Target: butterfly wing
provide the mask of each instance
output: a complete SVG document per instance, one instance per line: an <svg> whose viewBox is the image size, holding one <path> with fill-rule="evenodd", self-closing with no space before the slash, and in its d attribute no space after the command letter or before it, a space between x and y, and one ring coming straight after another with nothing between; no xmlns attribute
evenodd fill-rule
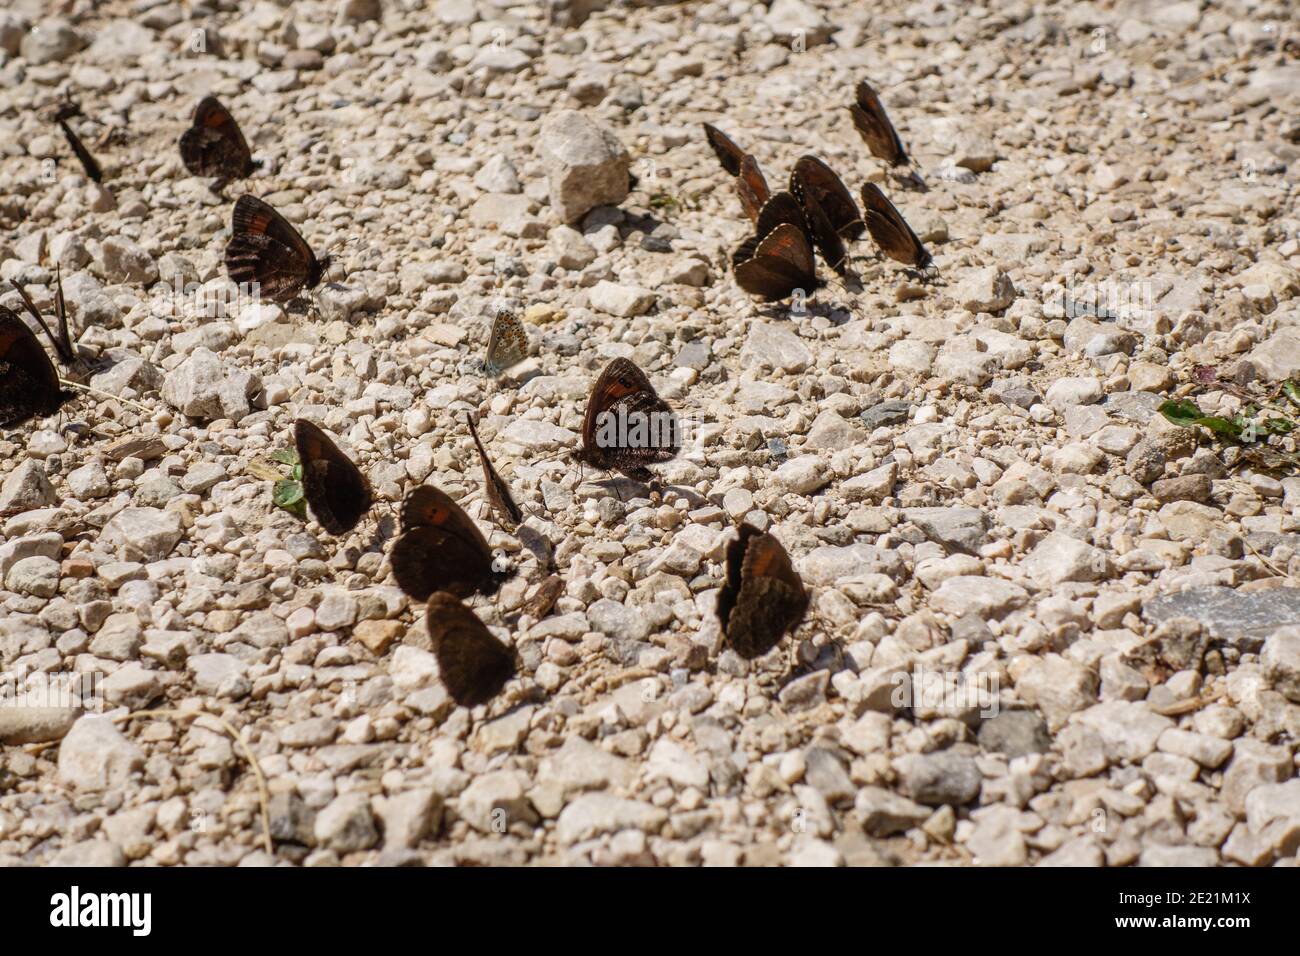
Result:
<svg viewBox="0 0 1300 956"><path fill-rule="evenodd" d="M740 537L727 548L728 588L733 590L723 619L723 604L720 597L719 612L729 645L741 656L750 659L762 656L776 646L787 632L798 626L807 611L808 595L786 551L773 535L758 532L757 528L742 526Z"/></svg>
<svg viewBox="0 0 1300 956"><path fill-rule="evenodd" d="M493 595L508 575L495 571L492 566L492 555L484 536L464 511L441 490L430 486L423 486L411 492L403 503L401 515L402 534L395 543L391 555L393 572L400 588L416 600L425 600L435 591L444 590L461 597L476 593Z"/></svg>
<svg viewBox="0 0 1300 956"><path fill-rule="evenodd" d="M670 461L680 451L680 431L674 412L658 395L646 374L629 359L617 358L609 363L598 378L589 398L582 431L583 446L578 458L595 467L619 471L637 480L650 480L645 465ZM617 433L611 441L605 430L611 424Z"/></svg>
<svg viewBox="0 0 1300 956"><path fill-rule="evenodd" d="M15 312L0 305L0 426L14 425L33 417L54 414L69 395L60 388L58 372L36 336Z"/></svg>
<svg viewBox="0 0 1300 956"><path fill-rule="evenodd" d="M304 287L312 288L319 284L322 269L313 252L296 229L267 203L250 195L243 195L237 201L232 214L232 234L225 251L226 270L232 281L242 285L258 283L263 294L275 302L285 302L294 298Z"/></svg>
<svg viewBox="0 0 1300 956"><path fill-rule="evenodd" d="M760 241L782 224L790 224L807 233L808 225L799 201L790 192L782 191L772 196L762 209L757 217L755 225L755 236Z"/></svg>
<svg viewBox="0 0 1300 956"><path fill-rule="evenodd" d="M834 171L820 160L812 156L804 156L797 163L791 175L791 190L797 198L802 194L812 198L819 204L835 232L844 239L852 240L860 237L865 229L861 214L852 195Z"/></svg>
<svg viewBox="0 0 1300 956"><path fill-rule="evenodd" d="M746 155L742 160L736 186L743 210L752 221L756 221L762 209L771 197L770 189L756 159L751 155Z"/></svg>
<svg viewBox="0 0 1300 956"><path fill-rule="evenodd" d="M866 81L860 81L856 90L856 103L849 107L856 128L874 156L896 166L907 163L908 159L900 138L888 117L876 92Z"/></svg>
<svg viewBox="0 0 1300 956"><path fill-rule="evenodd" d="M812 248L804 232L792 224L786 223L778 226L757 245L752 258L737 265L734 270L737 282L745 291L771 301L787 298L797 289L811 291L817 284Z"/></svg>
<svg viewBox="0 0 1300 956"><path fill-rule="evenodd" d="M57 122L63 131L71 149L76 156L88 178L96 183L100 183L102 179L102 170L98 163L64 118L64 114L60 113ZM75 115L79 114L79 109Z"/></svg>
<svg viewBox="0 0 1300 956"><path fill-rule="evenodd" d="M213 177L226 181L250 175L255 167L250 150L238 125L231 114L215 97L207 96L196 107L192 125L181 137L180 150L185 167L196 176Z"/></svg>
<svg viewBox="0 0 1300 956"><path fill-rule="evenodd" d="M484 475L485 489L489 502L501 523L511 530L523 521L523 512L515 501L508 485L493 466L479 437L472 419L467 415L466 421L479 455Z"/></svg>
<svg viewBox="0 0 1300 956"><path fill-rule="evenodd" d="M810 240L832 270L842 275L846 269L847 251L844 242L836 231L821 204L813 193L805 191L797 181L794 185L798 202L804 214L807 224L806 231Z"/></svg>
<svg viewBox="0 0 1300 956"><path fill-rule="evenodd" d="M338 536L349 532L369 509L373 500L370 485L359 469L322 430L307 420L297 419L294 425L295 444L302 467L303 494L316 519L330 534Z"/></svg>
<svg viewBox="0 0 1300 956"><path fill-rule="evenodd" d="M485 703L494 698L514 675L516 670L514 652L491 634L481 620L453 594L439 590L430 596L426 608L426 624L434 653L438 661L440 677L451 697L460 705L470 707Z"/></svg>
<svg viewBox="0 0 1300 956"><path fill-rule="evenodd" d="M528 344L527 334L517 316L511 310L502 310L497 313L492 325L485 360L485 368L489 375L495 376L521 361L527 356Z"/></svg>
<svg viewBox="0 0 1300 956"><path fill-rule="evenodd" d="M704 122L703 127L707 140L725 171L732 176L739 176L741 171L741 165L746 155L728 136L710 124Z"/></svg>
<svg viewBox="0 0 1300 956"><path fill-rule="evenodd" d="M80 139L64 119L59 119L58 123L65 135L72 150L78 159L88 178L97 183L102 182L102 171L98 163L83 144Z"/></svg>
<svg viewBox="0 0 1300 956"><path fill-rule="evenodd" d="M931 263L931 256L898 211L874 183L864 183L862 193L866 215L866 225L874 241L887 256L901 263L924 269Z"/></svg>

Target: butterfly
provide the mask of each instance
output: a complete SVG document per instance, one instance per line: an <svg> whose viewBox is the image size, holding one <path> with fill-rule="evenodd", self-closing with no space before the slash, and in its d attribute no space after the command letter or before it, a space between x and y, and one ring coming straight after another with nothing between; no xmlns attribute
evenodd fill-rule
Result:
<svg viewBox="0 0 1300 956"><path fill-rule="evenodd" d="M867 182L862 186L862 196L866 213L866 226L874 241L887 256L901 263L923 269L929 266L932 258L919 239L898 211L875 184Z"/></svg>
<svg viewBox="0 0 1300 956"><path fill-rule="evenodd" d="M515 501L507 484L492 465L480 440L471 416L466 415L466 422L478 451L483 471L486 495L499 520L511 530L523 521L523 512Z"/></svg>
<svg viewBox="0 0 1300 956"><path fill-rule="evenodd" d="M751 220L756 220L762 208L771 197L770 189L755 158L742 150L725 134L706 122L703 126L708 141L726 172L737 179L736 187L744 211Z"/></svg>
<svg viewBox="0 0 1300 956"><path fill-rule="evenodd" d="M718 596L717 613L729 646L747 660L760 657L776 646L787 632L797 627L807 611L809 598L799 575L794 569L788 554L777 539L746 522L739 526L737 538L728 544L726 552L726 581Z"/></svg>
<svg viewBox="0 0 1300 956"><path fill-rule="evenodd" d="M655 478L646 466L669 461L679 453L682 444L679 423L671 407L659 396L643 371L627 358L616 358L602 371L590 393L581 431L582 445L573 457L579 462L608 471L617 471L636 481L654 482Z"/></svg>
<svg viewBox="0 0 1300 956"><path fill-rule="evenodd" d="M207 96L200 101L195 110L191 127L182 134L179 145L181 156L187 170L195 176L215 178L213 192L221 192L230 181L250 176L261 164L252 158L250 150L238 125L229 111L214 96Z"/></svg>
<svg viewBox="0 0 1300 956"><path fill-rule="evenodd" d="M818 286L813 249L804 227L788 222L782 222L760 239L756 236L742 244L733 256L734 271L737 282L744 291L770 301L777 301L791 296L796 290L811 291Z"/></svg>
<svg viewBox="0 0 1300 956"><path fill-rule="evenodd" d="M80 115L80 110L73 104L66 104L56 115L55 120L63 131L71 149L78 159L88 178L96 183L100 183L102 179L102 170L98 163L73 130L67 121L71 116Z"/></svg>
<svg viewBox="0 0 1300 956"><path fill-rule="evenodd" d="M832 269L842 273L847 254L842 240L856 240L865 230L863 219L851 194L836 174L824 163L815 157L805 155L797 163L790 179L790 190L804 212L814 244Z"/></svg>
<svg viewBox="0 0 1300 956"><path fill-rule="evenodd" d="M57 411L74 393L63 389L56 369L35 335L18 314L6 307L0 305L0 426L16 425L33 417L50 415Z"/></svg>
<svg viewBox="0 0 1300 956"><path fill-rule="evenodd" d="M528 349L528 339L522 324L514 313L506 308L498 311L492 325L484 365L489 375L496 376L526 358Z"/></svg>
<svg viewBox="0 0 1300 956"><path fill-rule="evenodd" d="M441 490L431 486L421 486L410 493L403 502L400 521L402 533L393 546L391 560L394 575L401 589L415 600L426 600L434 591L447 591L460 597L478 593L489 596L496 592L510 573L494 570L492 555L485 538L467 514Z"/></svg>
<svg viewBox="0 0 1300 956"><path fill-rule="evenodd" d="M426 623L433 651L437 659L440 677L450 696L461 706L470 707L485 703L495 697L516 672L516 659L513 650L494 637L474 612L452 593L437 591L429 597L426 607Z"/></svg>
<svg viewBox="0 0 1300 956"><path fill-rule="evenodd" d="M240 285L257 284L271 301L284 302L292 300L304 288L316 288L331 262L329 255L318 259L296 229L267 203L250 195L244 195L236 202L232 215L231 237L225 249L225 262L230 279Z"/></svg>
<svg viewBox="0 0 1300 956"><path fill-rule="evenodd" d="M46 334L54 348L57 356L65 369L71 371L78 370L81 364L71 338L65 299L61 279L61 268L56 264L56 278L54 298L55 315L58 323L58 336L54 335L22 285L11 278L10 283L23 301L24 307Z"/></svg>
<svg viewBox="0 0 1300 956"><path fill-rule="evenodd" d="M303 494L315 518L330 534L338 536L351 531L371 506L373 498L369 483L358 468L319 427L304 419L296 419L294 425L295 445L302 468Z"/></svg>
<svg viewBox="0 0 1300 956"><path fill-rule="evenodd" d="M908 157L898 134L890 121L876 92L866 81L860 81L856 89L856 102L849 107L854 124L873 156L883 160L894 166L907 164Z"/></svg>

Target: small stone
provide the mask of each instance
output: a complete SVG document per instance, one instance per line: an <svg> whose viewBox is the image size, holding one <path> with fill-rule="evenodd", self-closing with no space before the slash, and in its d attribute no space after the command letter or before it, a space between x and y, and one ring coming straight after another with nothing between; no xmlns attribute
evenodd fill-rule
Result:
<svg viewBox="0 0 1300 956"><path fill-rule="evenodd" d="M0 513L18 513L31 510L55 503L58 499L46 475L45 467L38 461L28 458L20 462L9 474L0 486Z"/></svg>
<svg viewBox="0 0 1300 956"><path fill-rule="evenodd" d="M775 324L756 322L750 328L740 360L742 366L755 366L793 374L804 371L813 363L813 357L807 346L792 332Z"/></svg>
<svg viewBox="0 0 1300 956"><path fill-rule="evenodd" d="M568 845L625 829L633 829L656 834L669 818L665 811L650 804L603 793L591 793L580 796L568 804L558 817L556 834L561 845Z"/></svg>
<svg viewBox="0 0 1300 956"><path fill-rule="evenodd" d="M233 364L226 365L216 354L205 348L195 348L187 359L166 375L161 392L163 400L186 416L206 420L225 418L238 423L252 411L251 399L262 391L261 380L253 373Z"/></svg>
<svg viewBox="0 0 1300 956"><path fill-rule="evenodd" d="M58 561L42 556L33 556L16 561L4 576L4 583L6 588L17 593L40 598L52 598L58 591L60 576L60 566Z"/></svg>
<svg viewBox="0 0 1300 956"><path fill-rule="evenodd" d="M876 837L887 837L919 825L931 816L931 810L927 807L881 787L867 786L860 789L855 799L854 814L861 823L864 830L868 835Z"/></svg>
<svg viewBox="0 0 1300 956"><path fill-rule="evenodd" d="M773 474L774 481L782 489L797 495L810 495L830 482L831 474L828 464L818 455L805 455L786 461Z"/></svg>
<svg viewBox="0 0 1300 956"><path fill-rule="evenodd" d="M895 767L899 773L901 790L910 798L926 806L961 805L969 802L979 795L982 776L972 756L950 752L942 752L931 754L908 754L895 760Z"/></svg>
<svg viewBox="0 0 1300 956"><path fill-rule="evenodd" d="M109 236L102 241L100 249L102 270L106 279L112 284L130 283L148 286L157 282L159 276L158 269L151 255L134 242L119 236Z"/></svg>
<svg viewBox="0 0 1300 956"><path fill-rule="evenodd" d="M998 313L1008 308L1015 299L1016 292L1011 280L1006 274L995 267L988 267L979 270L963 279L954 293L954 297L959 304L970 313Z"/></svg>
<svg viewBox="0 0 1300 956"><path fill-rule="evenodd" d="M362 793L345 793L336 798L316 814L314 833L318 845L332 849L340 853L350 853L371 848L379 842L379 836L371 810L369 797Z"/></svg>
<svg viewBox="0 0 1300 956"><path fill-rule="evenodd" d="M1003 712L982 722L979 729L978 738L981 748L987 751L1001 753L1012 759L1036 753L1047 753L1051 748L1052 740L1045 722L1035 711L1017 710Z"/></svg>
<svg viewBox="0 0 1300 956"><path fill-rule="evenodd" d="M42 20L35 24L21 41L20 51L23 58L32 66L65 61L85 46L85 42L66 20L54 18Z"/></svg>
<svg viewBox="0 0 1300 956"><path fill-rule="evenodd" d="M548 181L551 206L563 222L573 222L597 206L619 204L628 196L630 156L615 134L575 110L550 110L542 121L539 146Z"/></svg>
<svg viewBox="0 0 1300 956"><path fill-rule="evenodd" d="M614 600L603 598L593 603L587 610L587 618L592 628L617 641L641 641L648 635L650 625L644 616L634 609Z"/></svg>
<svg viewBox="0 0 1300 956"><path fill-rule="evenodd" d="M193 675L195 687L202 692L216 696L232 699L239 699L247 695L251 690L251 685L246 675L247 666L237 658L227 654L217 653L209 653L191 656L186 660L186 665Z"/></svg>
<svg viewBox="0 0 1300 956"><path fill-rule="evenodd" d="M1265 676L1276 690L1293 703L1300 703L1300 627L1291 626L1277 629L1265 642L1260 657Z"/></svg>
<svg viewBox="0 0 1300 956"><path fill-rule="evenodd" d="M111 720L97 715L87 715L77 720L60 744L58 755L58 775L62 782L79 790L98 791L123 787L128 783L132 775L144 766L144 755L131 741L126 738Z"/></svg>
<svg viewBox="0 0 1300 956"><path fill-rule="evenodd" d="M654 303L657 295L649 289L620 285L602 279L590 292L590 300L592 308L598 311L621 317L628 317L644 314Z"/></svg>
<svg viewBox="0 0 1300 956"><path fill-rule="evenodd" d="M173 512L150 507L124 509L105 527L104 538L106 542L116 546L118 559L122 561L149 563L161 560L169 555L184 535L180 516Z"/></svg>

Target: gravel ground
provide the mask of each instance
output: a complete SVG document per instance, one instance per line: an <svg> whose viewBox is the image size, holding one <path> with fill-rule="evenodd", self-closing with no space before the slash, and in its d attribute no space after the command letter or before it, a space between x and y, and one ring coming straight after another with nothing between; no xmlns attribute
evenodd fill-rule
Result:
<svg viewBox="0 0 1300 956"><path fill-rule="evenodd" d="M0 14L0 277L20 279L47 310L57 263L82 351L100 359L91 396L0 435L0 667L11 691L74 674L98 675L105 716L64 707L0 707L0 862L121 865L606 864L1295 865L1300 838L1300 478L1260 470L1252 453L1167 422L1156 407L1193 389L1202 410L1229 416L1300 369L1299 26L1293 5L1276 2L910 3L325 0L317 2L11 0ZM935 275L910 275L862 240L850 247L860 286L826 285L799 311L753 301L734 285L729 253L748 233L733 188L704 141L699 123L713 122L753 153L775 183L807 152L827 160L852 188L880 183L934 254ZM438 679L421 612L394 585L387 556L403 494L427 481L459 498L518 574L476 611L519 652L520 675L499 699L471 711L454 706ZM691 426L689 451L659 470L665 499L568 464L591 381L617 356L634 359ZM747 517L783 541L814 598L796 638L755 663L727 651L713 611L732 525ZM231 297L223 262L233 199L247 190L269 201L337 263L303 308ZM331 431L371 479L379 503L341 539L274 506L263 468L301 416ZM218 196L182 167L176 141L206 93L231 107L263 168ZM928 191L908 186L867 153L845 110L861 78L878 89ZM466 411L531 517L512 535L488 515ZM501 379L481 371L490 317L508 302L526 322L533 354ZM89 183L48 115L68 95L84 111L70 122L105 168L102 185ZM552 568L566 589L540 622L517 610ZM273 851L267 851L252 755L263 778Z"/></svg>

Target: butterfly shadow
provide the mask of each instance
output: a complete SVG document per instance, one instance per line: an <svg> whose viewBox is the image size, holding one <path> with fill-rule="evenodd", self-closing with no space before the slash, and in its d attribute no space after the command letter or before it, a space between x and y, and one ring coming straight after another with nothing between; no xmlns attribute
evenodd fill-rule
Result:
<svg viewBox="0 0 1300 956"><path fill-rule="evenodd" d="M535 557L540 567L551 568L554 563L554 551L550 541L538 531L526 524L521 524L515 529L514 534L524 548Z"/></svg>
<svg viewBox="0 0 1300 956"><path fill-rule="evenodd" d="M824 318L835 326L844 325L856 317L847 304L822 301L806 302L800 311L778 304L765 306L758 310L759 316L768 320L798 322L805 321L811 318ZM863 290L859 284L858 291Z"/></svg>

